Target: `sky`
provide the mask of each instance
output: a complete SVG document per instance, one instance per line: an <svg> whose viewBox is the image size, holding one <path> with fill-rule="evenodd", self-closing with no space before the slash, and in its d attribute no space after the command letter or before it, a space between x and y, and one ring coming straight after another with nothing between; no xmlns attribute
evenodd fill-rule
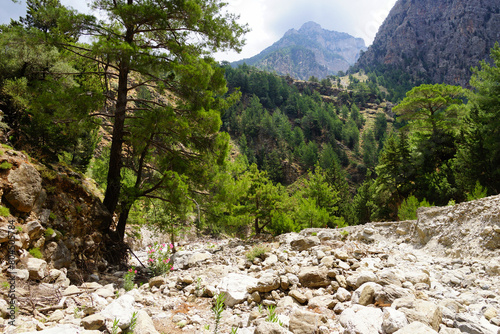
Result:
<svg viewBox="0 0 500 334"><path fill-rule="evenodd" d="M321 25L323 29L349 33L353 36L363 38L367 47L372 43L378 29L397 0L224 0L229 4L226 8L230 12L240 15L239 23L247 23L251 31L245 35L246 43L241 53L232 52L215 54L215 59L220 60L234 61L254 56L281 38L285 32L293 28L298 29L306 22L313 21ZM0 0L0 24L11 22L10 18L17 19L25 14L25 0L18 0L19 4L9 0ZM88 0L60 0L63 5L71 6L79 11L89 11L87 7Z"/></svg>

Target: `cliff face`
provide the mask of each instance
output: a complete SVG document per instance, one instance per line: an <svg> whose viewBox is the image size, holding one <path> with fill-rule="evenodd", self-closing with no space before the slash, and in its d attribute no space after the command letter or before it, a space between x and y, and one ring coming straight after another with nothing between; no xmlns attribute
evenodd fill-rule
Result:
<svg viewBox="0 0 500 334"><path fill-rule="evenodd" d="M400 68L411 74L413 78L424 78L431 82L454 84L466 86L470 78L470 68L478 65L481 60L488 58L491 49L496 41L500 41L500 2L496 0L477 0L473 1L453 0L399 0L395 5L379 30L373 44L360 58L357 64L360 68L367 69L374 68L381 65L387 65Z"/></svg>
<svg viewBox="0 0 500 334"><path fill-rule="evenodd" d="M244 63L269 71L275 71L281 75L289 75L297 79L308 79L311 75L321 79L329 75L335 74L339 71L346 71L349 67L355 63L359 56L361 50L366 50L363 39L355 38L348 34L322 29L321 26L313 22L307 22L299 30L293 29L289 30L280 40L254 57L246 59L233 63L233 67Z"/></svg>

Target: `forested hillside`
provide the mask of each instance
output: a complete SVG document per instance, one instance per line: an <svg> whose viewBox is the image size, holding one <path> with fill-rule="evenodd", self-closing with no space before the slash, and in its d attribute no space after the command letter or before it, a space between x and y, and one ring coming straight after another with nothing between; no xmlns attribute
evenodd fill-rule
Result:
<svg viewBox="0 0 500 334"><path fill-rule="evenodd" d="M411 218L417 205L443 205L500 192L499 80L500 50L497 44L490 55L495 65L483 62L470 79L471 90L441 84L417 86L404 95L397 76L373 73L300 81L290 77L282 77L244 65L235 68L215 62L210 56L215 50L241 47L240 37L248 28L236 24L233 16L220 13L217 1L201 1L196 10L183 3L164 2L168 10L186 13L175 22L181 28L171 29L169 14L148 3L99 1L95 4L112 17L120 16L123 26L118 27L64 7L56 0L48 2L28 1L28 16L0 27L0 94L3 141L46 165L60 163L93 177L102 188L104 205L111 215L100 228L111 245L123 242L127 223L149 223L174 234L193 220L200 231L246 235L267 232L275 234L311 227L333 227L370 221ZM90 44L78 42L84 33L95 37ZM393 108L392 102L403 100Z"/></svg>

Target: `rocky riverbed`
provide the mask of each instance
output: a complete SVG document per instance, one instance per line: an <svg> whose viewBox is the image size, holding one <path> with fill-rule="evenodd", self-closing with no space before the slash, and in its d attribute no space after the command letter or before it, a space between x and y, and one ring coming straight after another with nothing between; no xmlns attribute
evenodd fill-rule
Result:
<svg viewBox="0 0 500 334"><path fill-rule="evenodd" d="M155 277L127 292L122 288L124 272L95 275L94 281L75 286L66 278L64 269L46 269L41 262L31 264L26 270L28 278L38 274L41 283L19 285L22 292L34 298L47 298L47 307L35 309L33 315L17 315L15 327L8 325L8 319L0 320L6 333L87 333L126 332L133 322L135 334L158 333L215 333L216 324L213 309L215 297L222 292L227 299L217 332L246 334L283 333L305 334L320 333L405 334L428 333L475 333L500 334L500 195L449 207L420 209L418 221L375 223L341 229L309 229L272 238L242 241L237 239L195 239L180 244L174 258L174 270L165 277ZM148 256L145 249L136 249L135 254L144 264ZM264 249L261 256L250 260L247 255L257 248ZM7 302L0 299L0 307L3 317L9 311ZM129 264L141 268L138 260L132 257Z"/></svg>

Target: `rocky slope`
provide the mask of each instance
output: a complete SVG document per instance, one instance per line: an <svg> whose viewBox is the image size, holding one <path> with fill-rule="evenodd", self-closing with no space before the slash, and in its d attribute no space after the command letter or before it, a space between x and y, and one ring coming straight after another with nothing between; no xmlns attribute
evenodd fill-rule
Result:
<svg viewBox="0 0 500 334"><path fill-rule="evenodd" d="M480 61L488 58L490 51L496 41L500 41L500 2L493 0L462 1L458 0L398 0L379 30L373 43L360 58L357 64L359 67L367 70L386 65L390 68L400 68L409 73L416 79L427 80L434 83L445 83L467 86L471 73L469 69L473 66L478 66Z"/></svg>
<svg viewBox="0 0 500 334"><path fill-rule="evenodd" d="M241 60L232 64L234 66L245 63L258 68L283 75L289 75L297 79L306 80L312 76L322 79L329 75L335 75L339 71L346 71L349 67L355 63L359 56L361 50L366 50L363 39L353 37L348 34L322 29L321 26L313 22L307 22L299 30L293 29L289 30L281 39L257 55L251 58Z"/></svg>
<svg viewBox="0 0 500 334"><path fill-rule="evenodd" d="M233 328L238 334L289 333L300 334L323 333L391 334L440 333L485 333L498 334L500 330L500 195L450 207L420 209L418 221L375 223L338 230L310 229L267 240L186 240L174 257L175 269L168 276L151 278L148 282L128 292L121 288L123 271L97 277L98 282L86 283L80 286L70 285L63 270L52 269L38 286L38 294L32 297L32 304L48 295L52 296L52 307L36 308L34 315L18 314L18 332L49 333L94 333L111 332L115 319L117 331L126 330L130 326L134 310L137 316L133 333L214 333L215 323L212 307L215 295L225 292L226 306L220 322L219 333L229 333ZM263 255L250 261L247 256L256 246L267 248ZM138 243L137 257L144 263L149 254ZM274 307L278 322L269 322L270 307ZM0 301L2 315L6 312L6 302ZM14 333L14 327L6 325L5 333ZM138 260L134 259L129 264L140 267Z"/></svg>

